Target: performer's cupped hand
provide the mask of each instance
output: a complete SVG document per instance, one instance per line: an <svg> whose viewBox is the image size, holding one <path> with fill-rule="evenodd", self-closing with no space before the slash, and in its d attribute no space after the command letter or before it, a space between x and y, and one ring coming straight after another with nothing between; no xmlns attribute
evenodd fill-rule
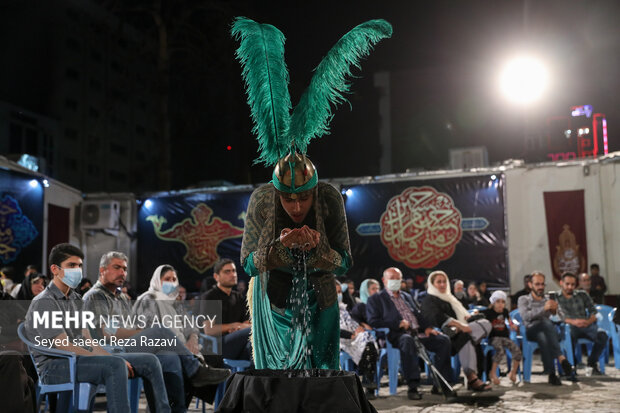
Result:
<svg viewBox="0 0 620 413"><path fill-rule="evenodd" d="M292 229L286 228L281 231L280 238L280 242L286 247L292 249L299 248L308 251L316 247L320 240L320 232L311 229L307 226L303 226L305 227Z"/></svg>

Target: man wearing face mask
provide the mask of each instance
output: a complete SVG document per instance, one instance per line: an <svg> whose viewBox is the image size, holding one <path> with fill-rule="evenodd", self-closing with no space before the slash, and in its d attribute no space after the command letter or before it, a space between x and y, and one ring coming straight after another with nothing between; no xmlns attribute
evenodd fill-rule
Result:
<svg viewBox="0 0 620 413"><path fill-rule="evenodd" d="M111 251L101 256L98 282L84 295L85 309L95 312L95 323L99 328L92 334L98 337L114 337L118 339L135 339L136 345L125 346L125 352L146 352L156 354L160 361L165 375L166 386L173 412L186 412L185 391L191 387L201 388L214 385L225 380L230 374L229 369L220 369L202 365L199 361L176 336L170 329L162 327L154 327L143 329L136 328L132 326L104 326L97 323L101 316L117 316L127 318L133 313L130 302L121 291L127 277L127 257L123 252ZM171 344L164 347L153 347L140 344L143 336L149 339L162 339Z"/></svg>
<svg viewBox="0 0 620 413"><path fill-rule="evenodd" d="M237 285L237 273L235 264L231 259L222 258L214 266L214 277L217 283L212 289L201 295L201 307L200 314L207 314L206 301L222 301L222 320L216 320L212 327L205 325L205 333L209 335L222 336L222 354L224 358L232 359L251 360L251 344L249 339L251 328L246 299L242 294L232 289Z"/></svg>
<svg viewBox="0 0 620 413"><path fill-rule="evenodd" d="M417 350L414 342L413 335L417 335L424 347L436 355L435 364L440 373L447 378L452 377L450 362L451 343L448 337L435 330L426 320L409 294L399 290L402 279L402 273L398 268L392 267L385 270L383 274L383 283L386 288L380 292L369 297L367 304L367 318L372 328L389 328L388 339L392 345L400 349L402 371L408 386L408 398L412 400L419 400L422 396L417 390L420 379L420 374ZM439 393L440 389L433 387L433 393Z"/></svg>
<svg viewBox="0 0 620 413"><path fill-rule="evenodd" d="M153 354L135 353L111 354L91 340L89 345L78 343L92 338L88 329L69 327L59 327L52 323L35 323L35 319L39 319L50 312L55 311L78 313L82 311L80 298L73 290L81 282L83 253L80 249L70 244L59 244L52 249L49 256L50 270L54 277L48 287L33 299L26 316L25 327L26 336L32 341L41 343L49 339L55 348L73 353L77 356L77 381L106 385L107 408L109 412L124 413L130 410L128 395L128 377L141 376L145 381L145 390L150 408L158 412L170 412L160 363ZM69 365L64 358L55 358L33 350L32 352L43 381L49 384L66 382L69 378Z"/></svg>

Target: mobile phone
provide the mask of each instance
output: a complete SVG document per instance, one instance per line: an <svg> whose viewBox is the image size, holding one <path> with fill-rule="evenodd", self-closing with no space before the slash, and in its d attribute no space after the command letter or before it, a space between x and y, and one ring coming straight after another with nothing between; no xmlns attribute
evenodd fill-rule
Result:
<svg viewBox="0 0 620 413"><path fill-rule="evenodd" d="M555 301L556 299L556 293L554 292L549 292L549 299Z"/></svg>

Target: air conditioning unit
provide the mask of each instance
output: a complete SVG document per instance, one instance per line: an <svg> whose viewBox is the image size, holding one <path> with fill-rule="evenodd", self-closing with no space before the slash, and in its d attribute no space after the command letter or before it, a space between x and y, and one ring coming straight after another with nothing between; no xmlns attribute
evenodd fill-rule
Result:
<svg viewBox="0 0 620 413"><path fill-rule="evenodd" d="M81 225L81 229L87 230L92 229L119 229L120 205L118 201L84 201L81 205L80 221Z"/></svg>

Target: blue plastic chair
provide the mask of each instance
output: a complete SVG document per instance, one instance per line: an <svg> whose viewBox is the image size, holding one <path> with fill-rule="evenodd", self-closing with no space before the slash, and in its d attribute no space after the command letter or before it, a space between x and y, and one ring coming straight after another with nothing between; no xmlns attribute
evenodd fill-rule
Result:
<svg viewBox="0 0 620 413"><path fill-rule="evenodd" d="M341 349L339 358L340 360L340 365L342 370L347 371L353 372L355 371L355 367L354 363L352 359L348 353L342 350Z"/></svg>
<svg viewBox="0 0 620 413"><path fill-rule="evenodd" d="M232 373L242 372L251 366L251 361L247 360L237 360L224 358L223 361L224 365L230 369ZM214 400L214 411L216 411L224 395L226 388L226 382L218 384ZM200 338L203 344L206 341L210 342L214 353L218 353L218 339L215 337L200 332ZM206 409L205 402L202 400L202 412L205 413ZM196 408L198 408L201 400L197 398L196 403Z"/></svg>
<svg viewBox="0 0 620 413"><path fill-rule="evenodd" d="M613 347L615 368L620 369L620 325L615 324L613 320L615 316L617 309L613 308L608 315L608 320L612 328L611 334L611 338Z"/></svg>
<svg viewBox="0 0 620 413"><path fill-rule="evenodd" d="M616 332L616 330L613 321L613 316L611 319L609 316L615 308L607 305L596 305L597 313L597 323L599 327L605 330L608 336L608 344L605 349L604 353L605 357L605 363L609 363L609 356L612 349L612 342L610 341L612 337Z"/></svg>
<svg viewBox="0 0 620 413"><path fill-rule="evenodd" d="M43 395L47 397L51 393L58 393L58 411L69 411L88 412L92 411L95 396L98 391L104 391L106 387L102 385L98 386L94 384L77 382L76 378L77 372L76 356L74 353L62 350L38 346L26 338L24 330L24 322L18 326L18 336L27 346L39 377L36 393L36 402L37 412L39 412ZM57 384L45 384L40 380L41 375L35 362L32 353L33 348L40 353L53 357L60 358L66 358L69 363L69 370L70 376L68 382ZM141 379L137 378L129 380L128 393L129 391L131 412L138 413L138 408L141 388L142 386ZM73 406L78 406L74 410Z"/></svg>
<svg viewBox="0 0 620 413"><path fill-rule="evenodd" d="M564 336L561 345L569 362L573 365L575 365L582 360L582 353L581 349L582 345L585 345L589 353L593 347L593 342L590 340L585 338L581 338L577 340L576 346L574 346L570 337L570 326L565 324ZM597 326L606 331L608 338L612 338L613 334L613 323L609 323L609 315L613 309L612 307L604 305L596 305L597 313ZM609 342L599 358L600 371L605 374L605 365L609 359Z"/></svg>
<svg viewBox="0 0 620 413"><path fill-rule="evenodd" d="M514 310L509 314L514 323L518 323L521 337L521 348L523 356L523 382L531 382L533 352L538 348L538 343L527 340L526 335L526 330L521 316L518 310ZM513 340L517 339L516 335ZM557 365L557 360L555 362Z"/></svg>
<svg viewBox="0 0 620 413"><path fill-rule="evenodd" d="M389 328L377 328L376 331L384 333L385 336L386 348L382 348L379 357L377 376L377 383L379 383L382 375L382 369L380 368L383 360L386 360L388 368L389 390L390 395L397 395L398 375L400 364L400 349L393 347L387 338L389 332Z"/></svg>

